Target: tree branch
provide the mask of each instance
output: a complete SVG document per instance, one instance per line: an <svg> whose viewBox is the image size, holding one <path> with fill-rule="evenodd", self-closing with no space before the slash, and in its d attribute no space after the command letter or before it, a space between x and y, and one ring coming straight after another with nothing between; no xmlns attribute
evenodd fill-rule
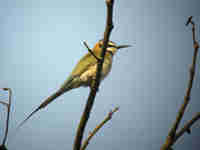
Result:
<svg viewBox="0 0 200 150"><path fill-rule="evenodd" d="M73 150L80 150L82 142L82 140L85 128L89 118L96 95L97 92L100 84L101 72L104 60L104 58L106 51L107 46L109 39L110 34L112 29L113 29L113 24L112 20L113 14L113 8L114 0L106 0L107 12L107 17L106 26L104 34L104 39L101 55L101 61L98 61L97 71L96 74L96 78L94 84L91 88L91 89L86 105L79 124L75 138L73 148Z"/></svg>
<svg viewBox="0 0 200 150"><path fill-rule="evenodd" d="M7 107L8 109L9 105L9 104L5 102L1 101L0 100L0 104L1 104Z"/></svg>
<svg viewBox="0 0 200 150"><path fill-rule="evenodd" d="M101 59L97 57L89 47L87 43L84 41L83 43L87 49L91 54L91 55L95 57L97 61L101 61Z"/></svg>
<svg viewBox="0 0 200 150"><path fill-rule="evenodd" d="M192 64L189 70L189 76L188 87L187 87L184 99L184 101L180 108L176 117L176 119L172 127L169 132L167 137L165 143L162 145L161 150L168 150L175 142L176 132L180 123L181 120L183 116L187 106L190 100L191 90L193 85L193 81L195 76L195 69L197 57L198 51L199 46L195 38L195 24L192 20L192 16L190 17L189 17L187 22L186 25L192 24L192 34L193 42L194 52L192 60Z"/></svg>
<svg viewBox="0 0 200 150"><path fill-rule="evenodd" d="M8 132L9 124L10 113L11 101L12 92L10 88L4 88L1 90L8 91L9 97L9 102L8 103L4 102L1 101L0 103L7 107L7 115L6 124L6 128L4 137L1 147L0 145L0 149L5 148L5 144L7 139Z"/></svg>
<svg viewBox="0 0 200 150"><path fill-rule="evenodd" d="M99 124L98 124L94 130L92 131L84 142L82 148L81 146L81 150L85 150L93 136L99 131L99 128L100 130L103 126L105 124L110 120L112 119L112 115L119 110L119 107L116 107L114 110L110 111L103 121Z"/></svg>
<svg viewBox="0 0 200 150"><path fill-rule="evenodd" d="M190 121L186 122L186 123L181 130L177 132L176 136L174 138L174 143L186 132L190 134L191 130L190 132L191 127L196 121L200 119L200 112L198 112Z"/></svg>

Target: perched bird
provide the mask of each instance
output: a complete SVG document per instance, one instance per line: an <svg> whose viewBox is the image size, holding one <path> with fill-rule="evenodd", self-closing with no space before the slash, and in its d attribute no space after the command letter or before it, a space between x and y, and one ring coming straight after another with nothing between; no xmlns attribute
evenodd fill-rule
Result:
<svg viewBox="0 0 200 150"><path fill-rule="evenodd" d="M90 53L89 52L83 57L80 60L73 70L70 75L57 91L50 96L46 98L46 100L42 103L22 122L19 124L18 128L22 126L31 116L41 109L44 108L50 103L58 97L64 93L72 89L77 88L82 86L87 87L87 86L91 87L92 81L94 81L96 74L98 60L97 62L97 58L99 58L100 58L101 53L103 44L103 40L100 40L100 41L96 43L92 51L95 56L94 56ZM114 55L119 49L123 48L130 47L129 45L117 45L113 42L109 40L107 47L106 53L104 59L103 67L102 68L101 81L107 76L111 69Z"/></svg>

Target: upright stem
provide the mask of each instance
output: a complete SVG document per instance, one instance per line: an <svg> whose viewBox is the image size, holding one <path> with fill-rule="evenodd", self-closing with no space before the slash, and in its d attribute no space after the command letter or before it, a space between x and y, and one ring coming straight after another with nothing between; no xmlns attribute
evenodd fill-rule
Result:
<svg viewBox="0 0 200 150"><path fill-rule="evenodd" d="M97 92L100 84L101 73L104 60L104 57L106 52L107 46L109 39L110 34L112 29L113 29L113 24L112 20L113 14L113 8L114 0L106 0L107 12L107 17L106 26L104 34L103 46L101 54L101 60L98 61L97 71L96 74L96 78L94 84L91 88L91 90L86 104L85 107L84 111L81 117L81 118L77 131L76 136L74 141L73 150L80 150L82 144L82 140L85 128L89 118L91 110L92 110L92 106L93 106L96 95Z"/></svg>

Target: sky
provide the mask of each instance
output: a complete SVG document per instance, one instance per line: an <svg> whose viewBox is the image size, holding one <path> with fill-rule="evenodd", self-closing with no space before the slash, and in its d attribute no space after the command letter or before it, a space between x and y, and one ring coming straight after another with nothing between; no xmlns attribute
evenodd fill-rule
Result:
<svg viewBox="0 0 200 150"><path fill-rule="evenodd" d="M185 26L188 16L194 16L194 20L197 25L197 39L200 39L200 0L147 0L134 0L124 1L116 0L114 6L114 15L113 19L114 27L110 39L119 44L129 44L133 47L119 51L115 56L112 69L109 75L101 84L95 102L84 136L85 139L90 131L105 118L109 111L119 106L119 111L113 117L97 134L89 144L88 149L100 150L105 149L125 150L130 148L140 150L148 149L152 150L159 149L163 143L172 124L175 119L178 109L182 103L189 76L189 66L192 60L193 51L191 27ZM9 87L13 90L9 132L7 144L8 150L32 150L72 149L77 127L89 93L89 88L78 88L64 94L34 116L13 136L17 125L47 97L58 89L68 76L80 58L88 52L82 43L86 40L91 49L95 43L102 38L105 27L106 7L104 0L88 1L77 0L73 1L59 0L55 1L51 0L8 0L0 2L0 87ZM199 112L200 104L199 98L200 70L200 64L198 59L196 76L191 95L191 101L182 120L181 125L192 118L195 113ZM195 150L199 146L200 130L200 121L193 126L191 135L186 134L172 147L176 149L187 150ZM2 141L5 128L6 109L0 105L0 137ZM6 92L0 91L0 100L6 101L8 96Z"/></svg>

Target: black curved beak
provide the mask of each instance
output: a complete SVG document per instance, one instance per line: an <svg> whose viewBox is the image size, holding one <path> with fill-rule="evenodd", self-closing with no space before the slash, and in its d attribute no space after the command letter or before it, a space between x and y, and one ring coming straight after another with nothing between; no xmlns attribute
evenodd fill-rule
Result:
<svg viewBox="0 0 200 150"><path fill-rule="evenodd" d="M128 47L133 47L130 45L120 45L116 47L118 48L117 49L127 48Z"/></svg>

